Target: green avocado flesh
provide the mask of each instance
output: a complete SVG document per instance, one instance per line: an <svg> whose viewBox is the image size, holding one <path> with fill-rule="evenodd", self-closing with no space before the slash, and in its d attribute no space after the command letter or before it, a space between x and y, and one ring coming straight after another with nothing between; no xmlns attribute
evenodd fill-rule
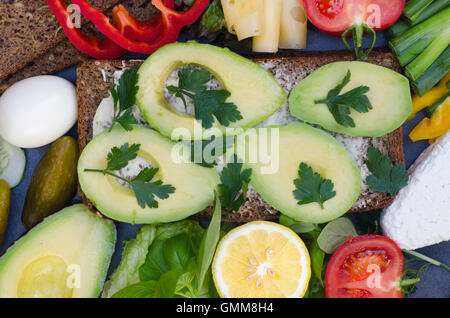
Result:
<svg viewBox="0 0 450 318"><path fill-rule="evenodd" d="M328 130L351 136L358 136L379 137L391 132L403 124L412 111L412 103L408 79L402 75L387 68L364 62L352 61L354 62L339 62L331 63L320 68L296 85L290 93L289 100L291 114L301 120L321 126ZM362 85L368 86L369 90L366 94L373 108L366 113L359 113L352 109L350 115L354 121L355 127L346 127L337 123L326 104L315 104L315 100L322 100L326 98L329 91L340 84L350 69L351 75L351 80L343 89L340 94Z"/></svg>
<svg viewBox="0 0 450 318"><path fill-rule="evenodd" d="M291 122L284 126L274 126L266 128L251 129L237 138L237 154L239 158L244 158L244 165L248 168L252 168L253 172L250 183L266 202L284 214L296 220L315 223L323 223L339 217L348 211L356 201L360 195L361 178L359 169L342 144L326 132L312 127L306 124L295 122ZM317 202L299 205L293 194L295 188L294 179L298 178L298 170L301 162L308 165L325 179L330 179L334 184L334 189L336 196L324 202L324 210ZM276 134L278 129L278 139Z"/></svg>
<svg viewBox="0 0 450 318"><path fill-rule="evenodd" d="M208 135L194 116L180 113L168 103L164 95L165 83L170 74L180 66L195 65L208 70L231 95L226 101L234 103L244 118L236 122L230 123L229 128L249 128L263 121L276 111L284 102L286 98L286 93L269 72L255 63L234 53L227 49L205 44L200 44L193 42L186 43L175 43L164 46L148 58L139 69L139 75L137 99L137 103L143 116L147 120L151 127L157 130L162 134L175 140L184 139L198 139L203 138L202 133ZM173 131L178 128L183 128L190 136L172 136ZM225 127L220 125L216 119L212 129L215 128L224 131ZM241 133L240 129L235 129L234 134Z"/></svg>
<svg viewBox="0 0 450 318"><path fill-rule="evenodd" d="M220 182L218 173L212 168L205 168L189 161L185 154L189 153L189 147L180 143L176 143L162 136L158 132L144 127L134 126L132 131L126 131L117 125L111 132L106 131L96 137L86 146L81 155L78 164L78 173L79 181L82 191L101 213L115 220L135 224L143 224L178 221L192 215L208 207L214 199L214 193L217 186ZM139 207L135 194L131 189L121 185L115 177L93 172L85 172L85 169L105 169L107 165L107 156L113 147L119 147L126 143L131 144L140 144L138 155L143 158L154 167L159 169L155 178L160 180L165 184L171 184L176 190L166 200L157 199L159 208Z"/></svg>
<svg viewBox="0 0 450 318"><path fill-rule="evenodd" d="M113 222L102 218L89 211L85 206L80 204L65 209L49 217L32 229L15 243L0 259L0 298L95 298L99 296L104 283L111 258L114 251L116 236L116 231Z"/></svg>

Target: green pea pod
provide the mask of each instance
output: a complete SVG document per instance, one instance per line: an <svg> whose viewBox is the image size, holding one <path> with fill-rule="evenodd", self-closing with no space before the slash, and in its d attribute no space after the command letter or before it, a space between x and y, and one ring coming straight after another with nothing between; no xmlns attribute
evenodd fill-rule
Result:
<svg viewBox="0 0 450 318"><path fill-rule="evenodd" d="M10 189L8 183L4 180L0 180L0 246L2 243L5 231L7 226L9 213L10 211Z"/></svg>
<svg viewBox="0 0 450 318"><path fill-rule="evenodd" d="M22 216L22 222L28 230L38 223L51 214L60 210L67 205L76 193L77 183L77 162L79 155L78 145L75 139L68 136L64 136L55 141L47 150L44 156L37 166L32 177L30 186L26 198Z"/></svg>

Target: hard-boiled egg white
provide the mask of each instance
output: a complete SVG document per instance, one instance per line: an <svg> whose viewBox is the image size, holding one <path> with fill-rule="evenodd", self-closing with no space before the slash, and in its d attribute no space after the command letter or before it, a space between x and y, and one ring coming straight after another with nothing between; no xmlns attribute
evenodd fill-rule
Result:
<svg viewBox="0 0 450 318"><path fill-rule="evenodd" d="M76 94L74 85L68 81L62 78L54 76L44 75L29 78L16 83L6 90L0 98L0 136L13 145L23 148L33 148L42 146L50 143L66 133L75 123L77 119L77 113Z"/></svg>

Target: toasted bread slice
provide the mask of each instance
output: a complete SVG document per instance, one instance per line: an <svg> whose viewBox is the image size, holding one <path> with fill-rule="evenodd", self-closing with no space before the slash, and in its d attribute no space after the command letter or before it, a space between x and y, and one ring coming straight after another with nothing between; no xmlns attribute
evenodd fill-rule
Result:
<svg viewBox="0 0 450 318"><path fill-rule="evenodd" d="M42 55L38 57L29 63L23 68L0 81L0 96L8 87L21 80L34 76L52 74L78 64L89 59L89 57L78 50L68 39L65 39ZM120 3L135 17L139 20L144 21L153 17L159 12L148 0L126 0ZM103 37L92 23L86 23L81 30L84 33L99 37ZM112 8L105 12L107 16L112 16Z"/></svg>
<svg viewBox="0 0 450 318"><path fill-rule="evenodd" d="M102 99L109 95L109 86L115 72L134 65L138 65L143 61L89 61L82 64L77 71L77 90L78 112L79 145L81 151L91 139L93 131L93 120L98 106ZM332 52L305 53L285 54L280 57L262 57L252 58L255 62L260 64L270 71L287 92L297 83L318 68L333 61L352 60L352 55L344 51ZM363 177L369 173L365 165L367 148L371 146L375 146L390 157L396 163L404 162L404 157L402 145L402 127L393 132L380 138L351 137L332 133L335 137L343 143L361 169ZM279 217L278 211L271 207L254 191L250 189L247 201L237 212L224 213L224 221L237 222L247 222L257 220L275 219ZM363 212L388 206L393 200L388 194L373 192L363 185L362 194L349 212ZM366 61L392 69L400 72L400 67L392 53L381 51L374 51ZM211 207L191 217L197 220L206 220L210 218ZM89 201L80 190L80 195L91 210L95 211L95 207Z"/></svg>
<svg viewBox="0 0 450 318"><path fill-rule="evenodd" d="M14 73L27 66L27 64L48 51L66 38L65 34L53 13L47 5L45 0L2 0L0 3L0 34L2 35L0 39L0 80L4 79L9 75ZM119 2L119 0L93 0L89 2L95 7L103 11L111 7ZM83 24L89 22L85 19L81 19Z"/></svg>

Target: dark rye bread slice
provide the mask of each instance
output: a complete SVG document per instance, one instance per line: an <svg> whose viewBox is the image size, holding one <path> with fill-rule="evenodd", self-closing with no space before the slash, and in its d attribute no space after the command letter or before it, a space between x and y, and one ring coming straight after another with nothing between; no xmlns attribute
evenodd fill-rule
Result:
<svg viewBox="0 0 450 318"><path fill-rule="evenodd" d="M0 0L0 80L16 72L38 57L42 55L66 38L64 33L58 21L44 0ZM90 0L90 3L95 7L103 11L109 8L120 1L118 0ZM83 18L82 23L88 22Z"/></svg>
<svg viewBox="0 0 450 318"><path fill-rule="evenodd" d="M89 59L89 57L78 50L68 39L65 39L42 55L30 62L23 68L0 81L0 96L8 87L21 80L34 76L52 74L78 64ZM159 11L151 4L150 0L128 0L121 2L128 10L131 14L139 20L144 21L151 18L156 15ZM86 23L81 29L83 33L89 34L98 37L102 36L92 23ZM106 13L109 17L113 13L111 8Z"/></svg>
<svg viewBox="0 0 450 318"><path fill-rule="evenodd" d="M97 108L102 99L109 95L109 84L112 80L114 72L135 65L139 65L142 61L89 61L82 64L77 71L77 88L78 114L79 144L81 152L92 137L92 123ZM261 64L269 70L284 88L288 91L298 82L319 67L334 61L353 60L352 54L343 51L325 52L285 54L278 57L263 57L253 58L254 61ZM355 143L361 147L355 147L353 152L357 151L356 162L364 170L365 156L367 147L373 145L388 155L396 163L404 162L404 157L402 145L402 129L400 128L385 136L378 138L356 138L335 134L344 144ZM224 213L224 221L237 222L247 222L257 220L267 220L279 218L279 212L267 204L255 191L251 190L245 204L236 212ZM363 212L388 206L393 200L390 196L382 193L375 193L365 189L358 200L349 212ZM374 51L366 61L400 71L400 68L393 54L382 51ZM191 217L197 220L206 220L210 218L211 207ZM79 189L80 195L85 203L94 212L95 208Z"/></svg>

